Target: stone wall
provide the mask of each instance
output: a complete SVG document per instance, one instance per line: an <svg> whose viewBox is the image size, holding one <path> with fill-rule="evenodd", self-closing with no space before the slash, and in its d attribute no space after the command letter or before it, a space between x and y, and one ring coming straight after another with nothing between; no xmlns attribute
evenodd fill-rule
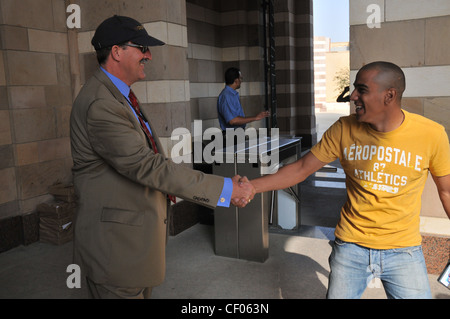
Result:
<svg viewBox="0 0 450 319"><path fill-rule="evenodd" d="M71 178L70 169L72 165L69 138L69 119L72 101L66 21L66 9L64 1L38 0L13 1L1 0L0 5L0 149L0 218L9 217L32 212L39 203L49 198L48 186L58 182L68 182Z"/></svg>
<svg viewBox="0 0 450 319"><path fill-rule="evenodd" d="M225 86L224 74L227 68L236 67L240 69L244 80L239 91L242 105L247 116L255 115L264 110L264 85L263 42L261 38L261 1L201 1L187 0L187 14L189 49L188 55L192 119L203 121L203 130L212 127L220 128L217 113L217 97ZM249 127L265 127L265 121L252 122Z"/></svg>
<svg viewBox="0 0 450 319"><path fill-rule="evenodd" d="M313 23L312 0L303 1L286 0L282 1L274 1L275 9L275 31L278 109L278 125L280 129L280 134L303 136L302 147L310 147L317 142L317 135L314 108L314 98Z"/></svg>

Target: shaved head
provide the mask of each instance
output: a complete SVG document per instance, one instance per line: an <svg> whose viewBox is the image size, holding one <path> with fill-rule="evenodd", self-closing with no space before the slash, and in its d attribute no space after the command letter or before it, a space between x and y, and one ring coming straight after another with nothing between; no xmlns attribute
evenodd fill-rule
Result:
<svg viewBox="0 0 450 319"><path fill-rule="evenodd" d="M405 75L401 68L394 64L389 62L377 61L378 62L373 62L366 65L361 68L358 73L363 71L374 70L378 71L378 73L374 79L381 89L389 89L394 88L397 92L398 99L401 99L406 87Z"/></svg>

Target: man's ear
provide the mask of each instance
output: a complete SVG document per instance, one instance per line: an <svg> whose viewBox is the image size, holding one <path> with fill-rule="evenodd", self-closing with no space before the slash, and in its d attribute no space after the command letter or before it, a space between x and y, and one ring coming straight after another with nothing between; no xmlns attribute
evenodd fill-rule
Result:
<svg viewBox="0 0 450 319"><path fill-rule="evenodd" d="M396 100L397 98L397 90L395 88L391 88L387 90L385 96L385 104L389 104Z"/></svg>
<svg viewBox="0 0 450 319"><path fill-rule="evenodd" d="M114 45L111 49L110 55L113 60L119 61L120 59L121 52L120 48L121 49L118 45Z"/></svg>

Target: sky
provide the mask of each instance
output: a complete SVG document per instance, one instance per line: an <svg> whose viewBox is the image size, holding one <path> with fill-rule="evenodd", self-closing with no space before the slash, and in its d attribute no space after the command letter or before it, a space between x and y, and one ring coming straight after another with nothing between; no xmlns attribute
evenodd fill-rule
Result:
<svg viewBox="0 0 450 319"><path fill-rule="evenodd" d="M315 36L325 36L331 38L331 42L349 42L349 0L313 0L314 35Z"/></svg>

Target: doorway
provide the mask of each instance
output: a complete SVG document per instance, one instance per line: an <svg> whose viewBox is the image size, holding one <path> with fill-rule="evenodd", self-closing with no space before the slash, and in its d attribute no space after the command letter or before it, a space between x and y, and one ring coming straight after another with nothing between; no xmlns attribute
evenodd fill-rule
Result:
<svg viewBox="0 0 450 319"><path fill-rule="evenodd" d="M349 84L350 63L349 56L349 0L313 0L314 38L314 89L317 142L321 139L324 132L339 118L350 114L350 102L338 102L338 98ZM312 175L302 183L301 190L302 204L302 225L313 226L316 233L318 228L322 233L333 233L340 216L340 209L346 199L345 175L338 159ZM348 93L344 91L343 98L348 98Z"/></svg>
<svg viewBox="0 0 450 319"><path fill-rule="evenodd" d="M314 36L314 78L315 108L317 135L317 140L319 141L324 132L341 116L349 115L350 110L350 103L345 101L349 96L348 92L344 92L345 88L349 86L350 65L349 56L349 0L313 0ZM342 99L337 98L342 94Z"/></svg>

